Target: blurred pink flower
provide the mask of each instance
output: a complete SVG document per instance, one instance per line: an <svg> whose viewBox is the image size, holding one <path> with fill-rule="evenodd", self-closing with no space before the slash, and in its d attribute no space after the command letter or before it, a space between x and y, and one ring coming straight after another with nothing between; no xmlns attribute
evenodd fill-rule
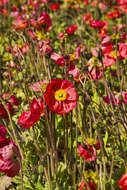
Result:
<svg viewBox="0 0 127 190"><path fill-rule="evenodd" d="M29 86L31 89L32 90L35 92L42 92L43 91L44 93L43 89L44 91L43 87L47 87L45 86L49 83L48 82L47 80L42 80L44 81L39 81L33 84L34 85L29 85Z"/></svg>
<svg viewBox="0 0 127 190"><path fill-rule="evenodd" d="M20 168L21 157L18 147L15 143L15 142L7 138L0 137L0 172L4 172L9 177L14 177L19 174Z"/></svg>
<svg viewBox="0 0 127 190"><path fill-rule="evenodd" d="M0 0L0 6L2 6L8 3L10 1L8 0Z"/></svg>

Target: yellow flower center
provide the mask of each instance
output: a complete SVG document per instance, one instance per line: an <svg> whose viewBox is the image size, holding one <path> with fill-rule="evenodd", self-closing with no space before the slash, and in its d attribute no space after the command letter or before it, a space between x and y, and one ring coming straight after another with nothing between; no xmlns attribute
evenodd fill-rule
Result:
<svg viewBox="0 0 127 190"><path fill-rule="evenodd" d="M117 57L117 52L115 51L111 51L110 54L112 56L116 59Z"/></svg>
<svg viewBox="0 0 127 190"><path fill-rule="evenodd" d="M66 91L62 89L60 89L56 91L55 94L55 99L58 101L64 101L66 99L67 95Z"/></svg>
<svg viewBox="0 0 127 190"><path fill-rule="evenodd" d="M90 169L91 170L88 170L84 171L84 177L88 180L92 180L96 182L94 183L98 183L99 179L99 178L98 174Z"/></svg>
<svg viewBox="0 0 127 190"><path fill-rule="evenodd" d="M37 37L40 39L41 39L45 40L46 38L46 34L44 34L40 31L38 30L35 32Z"/></svg>
<svg viewBox="0 0 127 190"><path fill-rule="evenodd" d="M48 84L42 84L41 87L42 92L44 93L46 90L46 88Z"/></svg>
<svg viewBox="0 0 127 190"><path fill-rule="evenodd" d="M92 146L97 142L95 140L91 138L87 138L86 141L90 146Z"/></svg>

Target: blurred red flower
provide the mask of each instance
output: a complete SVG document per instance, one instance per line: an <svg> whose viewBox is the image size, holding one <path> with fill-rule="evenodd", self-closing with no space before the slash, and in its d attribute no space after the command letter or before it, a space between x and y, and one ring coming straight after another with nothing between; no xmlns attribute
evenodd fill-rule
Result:
<svg viewBox="0 0 127 190"><path fill-rule="evenodd" d="M91 20L90 23L90 27L97 28L102 28L105 24L105 22L97 20Z"/></svg>
<svg viewBox="0 0 127 190"><path fill-rule="evenodd" d="M107 14L106 16L111 19L115 18L119 18L121 16L120 12L116 11L117 12L112 12Z"/></svg>
<svg viewBox="0 0 127 190"><path fill-rule="evenodd" d="M83 190L85 187L85 190L88 190L88 188L85 181L83 179L82 181L79 185L79 190ZM96 185L94 181L89 181L87 182L90 188L90 190L96 190Z"/></svg>
<svg viewBox="0 0 127 190"><path fill-rule="evenodd" d="M117 0L117 3L120 5L126 5L127 4L127 0Z"/></svg>
<svg viewBox="0 0 127 190"><path fill-rule="evenodd" d="M3 137L4 138L5 137L7 132L6 128L2 125L0 125L0 138Z"/></svg>
<svg viewBox="0 0 127 190"><path fill-rule="evenodd" d="M97 159L96 149L95 151L93 148L93 147L86 143L84 146L80 145L78 146L79 154L80 156L84 156L84 159L87 161L91 162Z"/></svg>
<svg viewBox="0 0 127 190"><path fill-rule="evenodd" d="M125 175L124 173L118 182L119 189L120 188L123 190L127 190L127 173L125 173Z"/></svg>
<svg viewBox="0 0 127 190"><path fill-rule="evenodd" d="M92 17L90 14L91 13L85 13L83 16L84 23L85 22L90 21Z"/></svg>
<svg viewBox="0 0 127 190"><path fill-rule="evenodd" d="M40 26L44 26L44 27L46 31L50 31L52 24L51 18L50 17L48 13L44 12L42 13L41 13L37 20L37 23L40 28Z"/></svg>
<svg viewBox="0 0 127 190"><path fill-rule="evenodd" d="M0 106L0 116L4 118L7 118L7 112L3 105L1 103Z"/></svg>
<svg viewBox="0 0 127 190"><path fill-rule="evenodd" d="M71 26L69 27L65 30L68 35L70 35L74 33L77 29L77 26Z"/></svg>
<svg viewBox="0 0 127 190"><path fill-rule="evenodd" d="M61 79L53 79L48 85L46 89L45 95L45 99L46 103L50 109L52 111L56 112L58 114L62 114L69 113L76 105L76 101L78 98L78 97L76 98L77 95L72 83L69 81Z"/></svg>
<svg viewBox="0 0 127 190"><path fill-rule="evenodd" d="M55 11L55 10L60 8L60 4L56 3L54 4L53 4L49 7L53 10L51 11Z"/></svg>

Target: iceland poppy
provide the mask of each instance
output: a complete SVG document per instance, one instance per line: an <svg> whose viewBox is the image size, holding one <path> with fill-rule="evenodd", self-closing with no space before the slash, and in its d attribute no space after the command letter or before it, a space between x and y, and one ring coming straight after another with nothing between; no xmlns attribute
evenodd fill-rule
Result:
<svg viewBox="0 0 127 190"><path fill-rule="evenodd" d="M58 114L62 114L69 113L76 105L76 91L73 86L73 84L69 81L62 79L53 79L48 85L46 89L45 95L45 99L46 103L50 109L52 111L56 112Z"/></svg>

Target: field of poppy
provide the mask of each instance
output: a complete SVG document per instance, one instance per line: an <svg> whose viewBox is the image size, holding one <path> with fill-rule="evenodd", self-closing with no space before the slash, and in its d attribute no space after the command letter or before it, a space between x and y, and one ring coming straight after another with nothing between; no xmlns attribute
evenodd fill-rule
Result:
<svg viewBox="0 0 127 190"><path fill-rule="evenodd" d="M127 0L37 0L0 0L0 190L105 190L109 189L114 190L127 190L127 91Z"/></svg>

